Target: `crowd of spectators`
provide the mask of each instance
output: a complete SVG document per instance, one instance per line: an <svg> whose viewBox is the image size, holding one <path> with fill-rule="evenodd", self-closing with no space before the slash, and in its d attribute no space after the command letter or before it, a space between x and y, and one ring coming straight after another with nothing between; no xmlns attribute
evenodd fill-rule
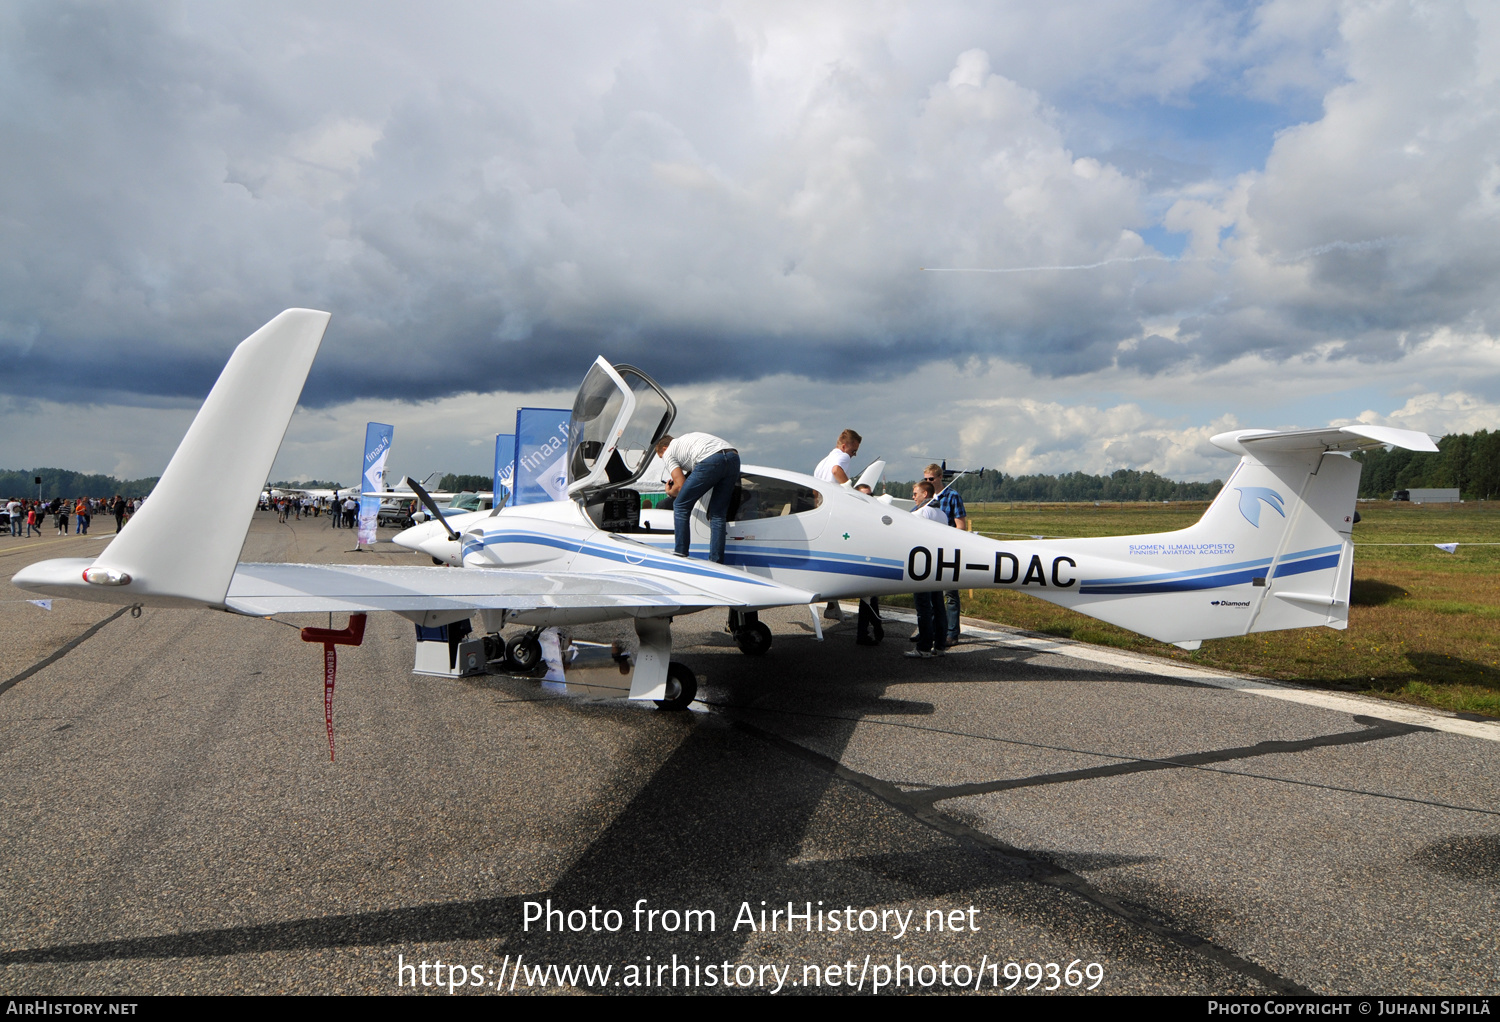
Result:
<svg viewBox="0 0 1500 1022"><path fill-rule="evenodd" d="M45 500L11 497L0 509L0 533L22 538L41 535L49 517L53 518L56 534L68 535L71 527L72 535L87 535L94 517L98 515L114 517L117 534L146 498L126 498L117 494L112 498L90 497L63 498L59 497Z"/></svg>
<svg viewBox="0 0 1500 1022"><path fill-rule="evenodd" d="M315 498L307 495L274 497L267 493L263 493L259 503L259 510L274 510L280 523L307 518L328 517L332 528L355 528L357 524L358 502L351 496L344 499L320 497Z"/></svg>
<svg viewBox="0 0 1500 1022"><path fill-rule="evenodd" d="M113 498L97 497L55 498L44 500L15 497L0 502L0 534L15 537L40 536L50 523L57 534L87 535L96 516L113 517L116 534L143 503L146 498L127 498L117 494ZM304 497L273 498L263 494L260 503L261 510L275 510L281 522L294 518L328 517L333 527L352 528L357 524L357 501Z"/></svg>

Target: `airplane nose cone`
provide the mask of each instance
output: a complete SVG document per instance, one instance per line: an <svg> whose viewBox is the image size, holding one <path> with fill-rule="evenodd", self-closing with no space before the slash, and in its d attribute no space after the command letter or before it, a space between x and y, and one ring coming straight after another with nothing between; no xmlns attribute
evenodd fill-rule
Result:
<svg viewBox="0 0 1500 1022"><path fill-rule="evenodd" d="M410 550L419 550L424 537L419 534L420 527L413 527L402 531L392 538L392 542L397 545Z"/></svg>
<svg viewBox="0 0 1500 1022"><path fill-rule="evenodd" d="M460 544L452 540L440 522L433 521L413 526L403 531L393 538L393 542L402 547L425 554L441 562L456 566L462 563L462 556Z"/></svg>

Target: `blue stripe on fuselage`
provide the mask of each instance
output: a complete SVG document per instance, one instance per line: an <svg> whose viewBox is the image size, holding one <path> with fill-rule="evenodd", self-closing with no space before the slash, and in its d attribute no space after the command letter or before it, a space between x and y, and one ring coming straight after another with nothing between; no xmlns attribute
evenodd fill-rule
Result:
<svg viewBox="0 0 1500 1022"><path fill-rule="evenodd" d="M546 546L573 552L579 552L635 567L647 567L659 570L764 586L774 586L777 584L740 572L731 573L716 569L708 562L672 556L662 558L649 548L632 557L632 551L607 547L598 544L533 533L506 532L485 534L484 545L497 545L505 543L520 543Z"/></svg>
<svg viewBox="0 0 1500 1022"><path fill-rule="evenodd" d="M1136 579L1103 579L1080 584L1080 594L1138 594L1192 591L1241 585L1263 576L1264 569L1272 562L1270 558L1257 561L1241 562L1224 571L1223 567L1210 569L1196 569L1153 576L1141 576ZM1290 555L1277 564L1270 577L1276 578L1336 567L1340 559L1341 545L1303 551Z"/></svg>
<svg viewBox="0 0 1500 1022"><path fill-rule="evenodd" d="M725 554L725 563L749 567L762 567L789 570L812 571L823 573L898 580L904 577L903 567L874 563L861 563L816 556L811 552L800 554L766 554L753 551L736 550Z"/></svg>
<svg viewBox="0 0 1500 1022"><path fill-rule="evenodd" d="M731 565L805 571L873 578L900 580L904 577L904 566L900 560L828 551L800 550L793 548L736 545L726 547L724 563ZM706 552L707 544L694 544L693 550Z"/></svg>
<svg viewBox="0 0 1500 1022"><path fill-rule="evenodd" d="M1339 554L1330 554L1324 556L1310 558L1296 562L1278 564L1273 575L1276 578L1336 567L1339 562Z"/></svg>

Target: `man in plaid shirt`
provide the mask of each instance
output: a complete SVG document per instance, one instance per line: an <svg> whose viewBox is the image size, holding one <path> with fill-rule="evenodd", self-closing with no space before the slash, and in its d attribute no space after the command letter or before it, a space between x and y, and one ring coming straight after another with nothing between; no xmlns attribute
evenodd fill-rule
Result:
<svg viewBox="0 0 1500 1022"><path fill-rule="evenodd" d="M932 483L935 489L942 490L932 502L947 515L949 525L964 531L972 531L963 500L953 488L944 488L943 469L939 464L929 464L924 471L924 479ZM946 633L939 638L938 646L948 646L957 642L960 635L960 602L958 589L944 592L946 608Z"/></svg>

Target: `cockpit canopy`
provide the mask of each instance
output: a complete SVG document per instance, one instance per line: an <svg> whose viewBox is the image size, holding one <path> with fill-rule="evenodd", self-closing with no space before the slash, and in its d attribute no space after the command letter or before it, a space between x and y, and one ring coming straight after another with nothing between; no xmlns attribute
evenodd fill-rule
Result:
<svg viewBox="0 0 1500 1022"><path fill-rule="evenodd" d="M610 490L622 488L640 478L652 460L657 439L665 435L675 417L676 407L664 390L642 371L628 365L614 366L601 356L591 367L576 396L570 420L567 461L568 495L582 499Z"/></svg>

